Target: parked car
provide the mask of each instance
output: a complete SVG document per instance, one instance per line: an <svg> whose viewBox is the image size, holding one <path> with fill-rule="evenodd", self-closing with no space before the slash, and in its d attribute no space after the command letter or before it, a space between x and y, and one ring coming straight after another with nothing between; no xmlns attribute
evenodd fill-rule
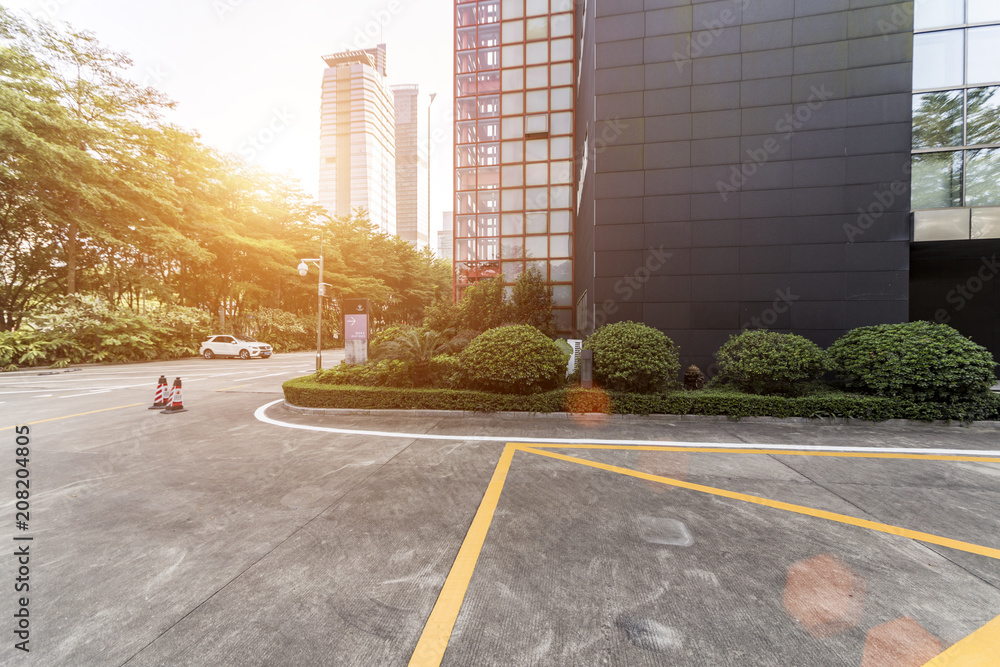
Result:
<svg viewBox="0 0 1000 667"><path fill-rule="evenodd" d="M258 358L269 358L272 353L272 347L247 336L217 335L211 337L202 343L199 349L199 354L207 359L211 359L215 357L239 357L243 359Z"/></svg>

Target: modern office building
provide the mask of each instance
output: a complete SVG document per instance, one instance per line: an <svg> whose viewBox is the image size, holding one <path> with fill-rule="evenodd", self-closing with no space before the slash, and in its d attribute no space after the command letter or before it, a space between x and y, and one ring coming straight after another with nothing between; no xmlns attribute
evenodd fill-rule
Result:
<svg viewBox="0 0 1000 667"><path fill-rule="evenodd" d="M681 348L682 362L711 368L714 353L729 336L749 327L797 332L825 347L851 327L918 319L948 321L1000 356L996 253L999 249L997 108L1000 60L983 51L1000 30L997 3L985 0L943 0L919 3L915 31L913 2L826 0L721 1L597 0L456 1L456 295L471 281L499 275L510 282L523 267L538 266L558 292L560 328L584 337L606 321L638 320L665 331Z"/></svg>
<svg viewBox="0 0 1000 667"><path fill-rule="evenodd" d="M438 232L438 246L437 257L450 260L453 260L453 244L454 238L453 234L454 228L454 211L445 211L442 215L442 227Z"/></svg>
<svg viewBox="0 0 1000 667"><path fill-rule="evenodd" d="M430 242L428 199L428 165L427 161L428 139L428 100L420 95L419 86L414 83L390 87L394 96L395 124L396 234L419 248L427 247Z"/></svg>
<svg viewBox="0 0 1000 667"><path fill-rule="evenodd" d="M372 49L343 52L324 57L327 66L323 78L320 147L319 201L334 215L346 216L359 206L368 210L371 219L383 232L396 234L396 192L395 129L393 96L386 82L386 50L383 44Z"/></svg>

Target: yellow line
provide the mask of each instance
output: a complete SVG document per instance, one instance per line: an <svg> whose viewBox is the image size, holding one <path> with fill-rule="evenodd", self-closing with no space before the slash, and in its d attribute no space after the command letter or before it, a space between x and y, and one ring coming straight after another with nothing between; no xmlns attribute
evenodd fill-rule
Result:
<svg viewBox="0 0 1000 667"><path fill-rule="evenodd" d="M925 664L924 667L996 667L1000 654L1000 615L978 630L953 645L948 649Z"/></svg>
<svg viewBox="0 0 1000 667"><path fill-rule="evenodd" d="M503 451L492 478L458 554L429 617L409 662L410 667L437 667L441 663L489 528L516 448L507 445Z"/></svg>
<svg viewBox="0 0 1000 667"><path fill-rule="evenodd" d="M29 422L20 425L31 425L53 421L99 413L109 411L144 405L143 403L132 404L97 410L65 416ZM15 426L0 427L0 431L14 429Z"/></svg>
<svg viewBox="0 0 1000 667"><path fill-rule="evenodd" d="M518 447L519 450L555 459L579 464L646 480L653 481L688 489L806 515L870 529L881 532L977 554L1000 560L1000 550L889 525L835 513L706 486L681 481L640 472L624 468L527 447Z"/></svg>
<svg viewBox="0 0 1000 667"><path fill-rule="evenodd" d="M228 391L229 390L243 387L250 386L249 384L246 384L242 385L238 385L221 389L216 390L216 392Z"/></svg>
<svg viewBox="0 0 1000 667"><path fill-rule="evenodd" d="M901 459L982 462L1000 462L1000 458L980 456L933 455L867 452L832 452L797 450L711 448L677 447L646 445L537 445L529 443L510 443L524 451L528 448L551 450L556 449L605 450L710 453L755 454L808 456L833 457Z"/></svg>

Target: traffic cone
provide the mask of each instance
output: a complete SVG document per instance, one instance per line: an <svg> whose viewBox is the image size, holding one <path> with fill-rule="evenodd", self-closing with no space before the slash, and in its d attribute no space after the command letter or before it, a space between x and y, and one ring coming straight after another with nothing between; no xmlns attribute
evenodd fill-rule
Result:
<svg viewBox="0 0 1000 667"><path fill-rule="evenodd" d="M161 375L158 381L153 404L147 409L161 409L168 406L168 385L165 376Z"/></svg>
<svg viewBox="0 0 1000 667"><path fill-rule="evenodd" d="M168 406L159 413L162 414L171 414L188 411L183 407L182 394L182 387L181 380L178 376L174 381Z"/></svg>

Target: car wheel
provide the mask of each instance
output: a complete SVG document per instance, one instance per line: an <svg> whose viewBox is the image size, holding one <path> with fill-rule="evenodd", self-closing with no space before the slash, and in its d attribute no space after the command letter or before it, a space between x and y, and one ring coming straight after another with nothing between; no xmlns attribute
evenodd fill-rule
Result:
<svg viewBox="0 0 1000 667"><path fill-rule="evenodd" d="M206 349L203 354L204 358L208 360L209 360L213 359L215 355L214 354L211 349Z"/></svg>
<svg viewBox="0 0 1000 667"><path fill-rule="evenodd" d="M244 349L242 350L241 350L239 354L240 358L245 360L250 358L250 354L248 350Z"/></svg>

